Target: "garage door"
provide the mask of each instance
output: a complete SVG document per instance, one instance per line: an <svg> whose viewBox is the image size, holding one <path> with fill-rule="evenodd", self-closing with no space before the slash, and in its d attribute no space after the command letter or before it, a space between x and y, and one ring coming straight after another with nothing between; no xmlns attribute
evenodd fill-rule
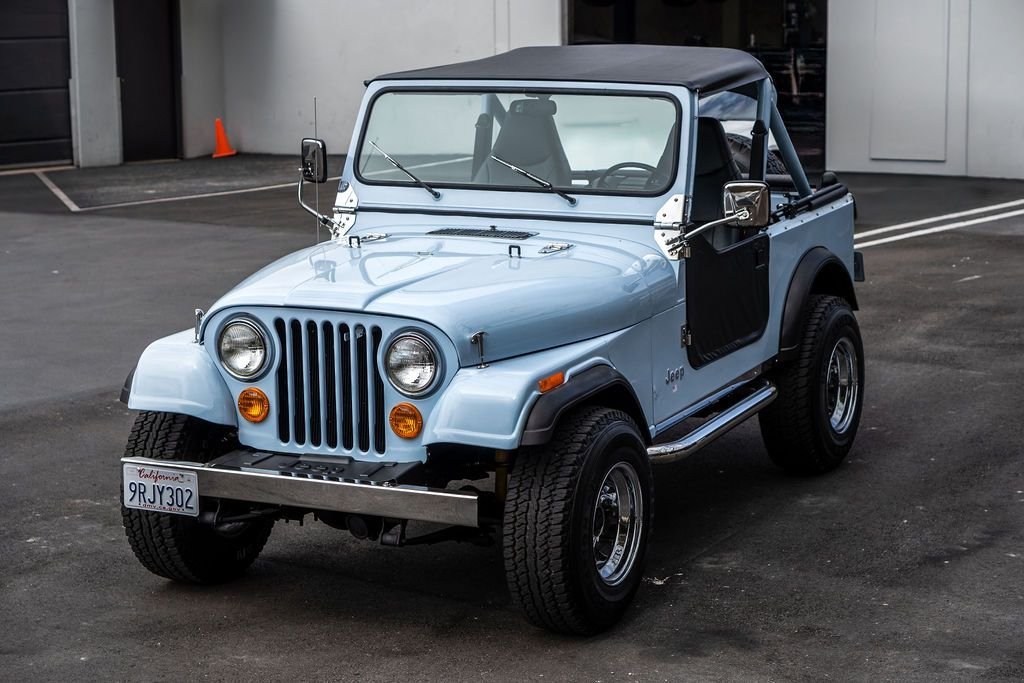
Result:
<svg viewBox="0 0 1024 683"><path fill-rule="evenodd" d="M72 156L69 96L68 90L69 66L67 0L3 0L0 4L0 166L71 161Z"/></svg>

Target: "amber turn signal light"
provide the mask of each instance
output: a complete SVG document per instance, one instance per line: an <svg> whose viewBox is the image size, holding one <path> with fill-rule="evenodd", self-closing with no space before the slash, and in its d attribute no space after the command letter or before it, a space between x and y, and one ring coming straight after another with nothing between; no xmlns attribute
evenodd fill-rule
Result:
<svg viewBox="0 0 1024 683"><path fill-rule="evenodd" d="M564 372L559 372L539 380L538 385L541 393L545 393L563 384L565 380Z"/></svg>
<svg viewBox="0 0 1024 683"><path fill-rule="evenodd" d="M268 416L270 408L269 400L266 394L261 390L254 387L244 389L239 395L238 400L238 408L241 415L247 420L253 423L258 423L263 421Z"/></svg>
<svg viewBox="0 0 1024 683"><path fill-rule="evenodd" d="M399 403L391 409L389 417L389 424L396 435L405 439L410 439L414 438L420 434L423 426L423 422L421 414L417 408L411 404L407 403Z"/></svg>

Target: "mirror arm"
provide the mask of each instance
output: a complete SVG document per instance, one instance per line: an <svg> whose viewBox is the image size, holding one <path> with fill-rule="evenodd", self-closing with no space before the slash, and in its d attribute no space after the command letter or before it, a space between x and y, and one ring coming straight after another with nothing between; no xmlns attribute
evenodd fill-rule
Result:
<svg viewBox="0 0 1024 683"><path fill-rule="evenodd" d="M700 234L709 229L731 224L738 220L746 219L749 215L748 210L744 208L737 212L728 216L702 225L691 231L684 234L684 238L688 239Z"/></svg>
<svg viewBox="0 0 1024 683"><path fill-rule="evenodd" d="M336 238L343 234L343 227L331 218L325 215L318 213L316 209L306 204L303 198L304 177L300 171L300 176L297 193L299 206L315 217L316 217L319 223L330 230L332 238Z"/></svg>

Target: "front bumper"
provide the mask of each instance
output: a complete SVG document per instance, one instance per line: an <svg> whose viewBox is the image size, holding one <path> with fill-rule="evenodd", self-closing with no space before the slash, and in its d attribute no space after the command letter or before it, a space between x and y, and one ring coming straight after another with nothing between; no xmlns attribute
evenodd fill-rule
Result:
<svg viewBox="0 0 1024 683"><path fill-rule="evenodd" d="M248 451L235 451L205 463L198 463L123 456L121 464L193 473L197 476L199 497L210 497L304 509L323 510L470 527L479 527L479 501L476 493L432 488L406 483L422 465L418 463L359 462L345 458L317 458Z"/></svg>

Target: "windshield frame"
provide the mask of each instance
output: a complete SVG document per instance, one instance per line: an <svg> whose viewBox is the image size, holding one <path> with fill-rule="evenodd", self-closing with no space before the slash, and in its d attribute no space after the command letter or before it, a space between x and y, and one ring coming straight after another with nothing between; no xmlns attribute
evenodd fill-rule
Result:
<svg viewBox="0 0 1024 683"><path fill-rule="evenodd" d="M352 161L352 173L359 183L368 186L399 187L417 187L414 182L378 180L365 177L359 169L364 147L367 143L366 134L377 99L385 94L398 92L445 93L525 93L654 98L668 101L674 107L674 124L677 132L672 167L665 185L657 190L620 192L573 186L555 186L559 190L575 195L607 197L646 198L666 196L676 186L681 161L680 144L682 125L682 107L677 95L662 89L638 90L633 89L542 86L525 88L521 86L505 85L454 85L432 86L419 84L401 85L389 84L371 94L362 119ZM527 192L537 194L551 194L550 190L537 186L460 183L449 183L429 181L432 188L480 192Z"/></svg>

